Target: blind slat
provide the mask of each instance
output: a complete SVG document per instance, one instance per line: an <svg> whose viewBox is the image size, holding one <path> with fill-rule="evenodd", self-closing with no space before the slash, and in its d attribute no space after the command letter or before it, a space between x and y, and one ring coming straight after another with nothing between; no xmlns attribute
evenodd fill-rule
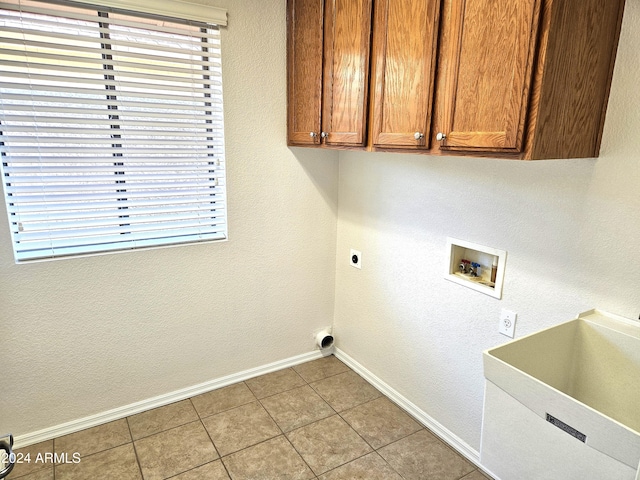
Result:
<svg viewBox="0 0 640 480"><path fill-rule="evenodd" d="M172 121L164 121L160 118L146 119L148 118L137 119L127 118L126 111L124 115L118 115L118 119L110 118L104 118L105 111L101 110L102 118L90 118L86 117L72 118L62 118L50 116L39 115L35 116L21 115L4 115L0 114L0 121L4 120L7 122L1 130L7 131L7 127L15 128L19 128L21 123L29 123L37 119L40 124L71 125L117 125L122 128L147 127L153 127L157 129L168 128L219 128L214 121L222 121L222 115L204 115L200 116L194 115L189 118L189 122L184 121L180 122ZM201 126L200 122L211 121L215 123L210 123L205 126Z"/></svg>
<svg viewBox="0 0 640 480"><path fill-rule="evenodd" d="M53 249L54 251L60 249L71 249L75 247L79 247L92 245L96 247L104 245L127 244L150 241L156 241L155 245L171 244L171 237L203 237L213 234L224 235L221 237L225 239L224 226L213 226L210 228L204 228L204 226L197 226L188 228L181 227L176 229L162 230L151 230L136 232L131 232L126 235L118 233L87 236L78 236L74 238L67 238L57 239L28 241L24 243L24 250L28 251ZM109 250L102 248L94 248L92 252ZM47 255L39 255L38 257L49 256ZM168 242L161 242L164 238ZM130 248L138 248L138 245Z"/></svg>
<svg viewBox="0 0 640 480"><path fill-rule="evenodd" d="M80 236L102 235L112 233L125 234L131 232L155 231L167 228L185 227L190 228L205 225L215 225L224 221L223 214L211 210L208 214L195 212L181 212L174 214L159 214L142 217L128 215L126 210L122 210L120 216L115 215L110 218L97 218L85 219L81 222L73 220L66 221L60 220L53 222L19 222L20 228L16 233L17 239L22 242L53 239L72 238ZM56 232L53 236L50 231L52 225L55 225Z"/></svg>
<svg viewBox="0 0 640 480"><path fill-rule="evenodd" d="M167 173L160 171L152 173L154 174L142 173L136 174L125 170L121 171L112 166L112 171L110 175L106 175L99 171L83 171L79 174L75 171L50 172L34 173L33 171L28 174L24 172L18 172L11 174L11 186L20 185L20 183L32 183L37 182L48 185L49 184L79 182L106 183L116 181L139 182L143 182L164 180L178 182L192 179L211 178L223 177L224 171L218 171L212 165L210 170L178 171ZM56 175L47 175L47 173L56 173Z"/></svg>
<svg viewBox="0 0 640 480"><path fill-rule="evenodd" d="M9 174L14 180L18 177L23 176L27 179L29 175L60 174L98 174L109 171L112 175L114 171L114 166L113 161L105 164L84 164L56 165L47 164L27 165L19 164L5 167L5 174ZM153 173L157 173L161 175L166 171L174 175L184 172L190 174L197 174L202 175L204 172L219 171L224 167L213 162L209 164L202 163L193 165L188 164L176 164L165 165L159 164L153 165ZM125 165L118 165L118 172L123 172L126 174L149 173L149 165L135 165L128 163ZM89 157L88 161L93 160Z"/></svg>
<svg viewBox="0 0 640 480"><path fill-rule="evenodd" d="M22 261L55 258L59 258L69 256L76 256L95 253L98 250L104 253L112 251L118 251L142 248L150 248L158 246L175 245L222 240L226 238L226 232L219 232L219 233L163 237L159 239L150 239L124 242L123 241L97 245L80 245L66 248L62 247L43 249L36 251L26 250L21 253L21 257Z"/></svg>
<svg viewBox="0 0 640 480"><path fill-rule="evenodd" d="M30 35L52 39L67 40L56 43L58 44L71 44L75 49L79 39L78 35L54 31L46 31L46 32L30 29L28 34ZM193 44L202 47L203 43L207 48L207 56L210 62L212 58L217 60L212 64L220 66L220 52L219 37L204 36ZM21 39L25 29L14 28L7 25L3 30L6 34L2 39L10 38L16 40L16 34L20 34L19 39ZM88 30L86 26L83 29L86 35L93 30L93 36L86 37L93 41L105 34L110 34L111 30L107 28L100 28ZM131 42L121 38L113 40L119 47L133 47L137 49L141 49L140 43L136 42ZM184 55L186 49L163 45L161 51L167 53L172 53ZM3 18L0 14L0 21L7 21L7 18ZM30 43L34 45L35 41ZM21 40L20 44L24 43Z"/></svg>
<svg viewBox="0 0 640 480"><path fill-rule="evenodd" d="M87 211L83 210L78 211L40 212L30 213L21 211L17 221L23 224L31 224L49 222L61 220L67 221L82 222L102 218L115 217L122 214L123 211L121 205L114 208ZM203 213L198 203L182 203L184 204L166 205L159 205L147 207L139 207L135 209L129 209L128 215L132 218L143 216L150 214L169 214L171 213L189 215L198 212ZM214 205L206 210L209 214L218 212L221 216L224 212L224 205L215 202Z"/></svg>
<svg viewBox="0 0 640 480"><path fill-rule="evenodd" d="M71 245L61 244L49 245L45 244L36 249L26 247L21 253L21 260L25 261L88 254L150 247L202 242L227 239L226 230L219 227L208 233L198 232L191 234L182 234L177 233L170 236L165 235L151 238L143 237L127 240L123 240L124 235L101 239L94 239L94 243L87 244L78 241ZM136 237L132 234L125 238Z"/></svg>
<svg viewBox="0 0 640 480"><path fill-rule="evenodd" d="M104 153L106 147L89 147L80 145L65 147L56 147L43 145L37 146L11 146L5 142L5 145L0 145L0 151L8 154L17 153L62 153L77 154L75 153L99 154ZM189 148L154 148L127 147L127 153L134 155L159 154L170 153L174 154L187 153L194 155L206 156L212 152L206 148L190 145ZM112 152L119 155L124 153L124 149ZM17 157L15 161L20 161ZM112 143L118 143L114 141Z"/></svg>
<svg viewBox="0 0 640 480"><path fill-rule="evenodd" d="M41 210L45 211L48 204L55 204L66 202L70 203L75 202L77 207L85 204L90 208L89 202L98 201L106 201L115 200L126 195L119 196L111 192L105 193L93 192L95 193L84 193L80 192L77 194L60 194L50 193L38 195L30 195L20 199L21 204L33 204L38 203L44 206ZM191 189L187 192L181 192L181 195L177 195L176 192L167 191L159 192L154 192L153 197L158 199L179 197L208 198L214 195L219 195L224 198L224 189L220 185L214 188L203 190L195 189ZM127 206L135 207L137 199L145 199L149 197L148 193L142 192L127 192ZM8 203L14 203L19 199L11 198Z"/></svg>
<svg viewBox="0 0 640 480"><path fill-rule="evenodd" d="M130 96L120 95L120 98L113 99L80 97L72 98L57 97L53 96L2 93L1 97L5 100L14 100L20 102L28 102L39 103L37 112L32 105L8 103L3 106L4 112L0 111L3 119L10 120L10 116L7 112L32 112L36 118L42 113L63 113L59 118L62 123L67 119L67 115L77 115L68 120L78 120L77 114L102 116L109 112L105 108L97 109L69 107L70 104L112 106L117 108L119 117L140 117L180 119L187 119L191 114L195 120L206 120L209 112L222 112L221 101L215 98L207 98L204 105L196 105L169 103L172 99L167 97L166 104L149 100L161 97L146 96L147 102L126 101ZM62 89L50 88L51 92L60 92L64 93ZM73 90L69 88L69 93L74 94ZM153 108L161 111L154 113ZM0 82L0 91L4 88ZM182 113L183 110L192 113ZM51 103L54 105L48 105L44 103ZM91 92L95 95L95 91Z"/></svg>
<svg viewBox="0 0 640 480"><path fill-rule="evenodd" d="M188 35L193 32L195 26L204 26L202 22L198 22L191 27L187 24L181 26L174 23L169 23L162 21L151 23L142 23L134 17L127 17L124 11L124 15L120 15L110 18L98 17L91 6L84 8L75 8L71 7L64 10L64 19L78 20L91 23L91 22L102 23L108 21L111 25L115 25L139 29L142 28L152 32L158 32L169 33L179 35ZM48 21L53 21L60 12L60 10L52 9L45 3L39 3L40 6L34 3L30 5L20 4L16 0L11 1L3 0L3 9L7 12L23 12L41 15L48 16ZM198 32L198 35L203 35L217 36L217 31L211 32ZM214 7L208 7L204 10L200 4L200 20L205 12L205 11ZM172 15L177 20L184 18L180 15ZM107 2L110 0L99 0L91 5L102 2ZM170 0L177 5L182 4L177 0ZM84 0L76 0L76 3L83 3ZM225 25L222 23L212 22L216 25ZM107 8L100 11L107 12ZM138 0L139 3L145 0ZM84 2L90 4L93 2ZM209 28L213 25L207 25Z"/></svg>
<svg viewBox="0 0 640 480"><path fill-rule="evenodd" d="M158 47L146 49L138 43L121 41L116 38L103 39L99 37L89 37L75 36L72 43L68 45L62 45L48 41L27 41L23 37L15 38L8 36L0 36L0 44L15 45L23 47L10 49L3 45L3 54L14 56L28 56L32 58L42 58L55 59L55 56L38 50L51 50L60 54L62 60L74 61L85 60L98 60L101 55L110 56L117 51L117 58L122 60L114 61L104 58L108 65L127 66L129 59L137 59L148 68L154 68L156 62L163 64L172 71L192 71L195 66L213 68L220 67L220 62L210 60L219 58L219 54L214 51L209 51L210 44L206 42L193 45L191 49L179 48ZM38 31L21 33L36 36ZM93 46L81 46L81 42L86 43ZM91 55L76 55L81 53L86 53ZM137 65L130 62L130 66ZM48 39L52 34L47 34Z"/></svg>
<svg viewBox="0 0 640 480"><path fill-rule="evenodd" d="M126 223L127 218L120 218L119 220L122 225L112 225L108 227L89 227L73 230L64 230L56 229L54 233L50 232L40 233L41 232L27 233L22 233L18 232L14 234L18 241L27 243L32 242L41 242L45 243L49 242L62 241L66 244L70 244L82 238L99 237L118 235L137 234L141 237L158 236L158 233L167 230L183 229L194 232L206 232L209 226L215 226L219 224L224 224L224 219L213 218L198 220L179 220L174 222L164 223L132 225Z"/></svg>
<svg viewBox="0 0 640 480"><path fill-rule="evenodd" d="M24 204L18 205L10 204L9 209L14 218L45 216L49 214L65 214L74 215L79 218L84 215L90 218L93 212L107 211L122 208L122 202L110 200L112 201L95 201L80 203L74 203L66 202L62 203L46 202L46 209L41 208L44 203L35 203ZM139 209L151 209L155 211L160 210L165 206L173 207L186 206L190 208L203 202L203 196L196 196L192 197L177 197L168 198L164 197L154 198L137 198L132 204L128 203L127 205L132 205ZM217 210L225 205L224 197L215 195L207 198L212 198L216 206L211 210Z"/></svg>
<svg viewBox="0 0 640 480"><path fill-rule="evenodd" d="M131 137L147 137L151 138L156 136L171 137L179 137L183 139L212 139L222 134L219 130L213 129L209 129L206 125L197 130L194 129L190 130L178 130L158 129L154 130L150 129L137 129L127 128L126 125L122 127L116 123L111 126L112 135L117 135ZM91 129L67 127L58 127L46 126L39 130L47 135L56 134L67 134L57 142L46 142L41 137L40 141L47 143L66 143L70 137L73 141L73 136L81 134L90 136L101 135L106 135L103 129ZM23 137L28 139L31 144L33 141L29 134L31 130L28 125L3 125L2 130L6 132L13 132L17 134L24 134ZM90 137L86 140L89 140L100 137Z"/></svg>
<svg viewBox="0 0 640 480"><path fill-rule="evenodd" d="M189 87L187 82L180 82L186 85L170 85L170 83L179 83L180 80L173 82L173 77L168 77L165 84L158 84L142 82L120 81L109 79L99 78L105 72L68 66L59 66L57 71L67 73L88 73L96 78L83 77L80 82L84 85L96 85L112 87L119 89L109 95L115 95L119 92L140 95L140 90L163 91L169 88L174 92L188 92L192 95L181 95L180 98L193 99L201 95L214 95L220 93L219 89L195 86ZM37 74L32 72L21 73L5 71L3 76L14 78L28 79L32 81L76 84L80 81L76 76L70 75ZM3 66L16 66L19 62L2 60ZM56 69L55 65L33 64L37 67ZM122 75L126 78L139 78L144 79L143 75L133 75L128 76ZM110 76L115 76L116 71L109 71ZM177 95L166 95L171 98ZM34 87L37 91L39 85ZM205 85L202 81L199 85Z"/></svg>

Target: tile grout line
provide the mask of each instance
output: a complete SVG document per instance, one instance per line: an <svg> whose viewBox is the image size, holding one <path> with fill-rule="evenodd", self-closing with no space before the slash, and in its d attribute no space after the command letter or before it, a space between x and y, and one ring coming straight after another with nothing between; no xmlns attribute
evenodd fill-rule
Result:
<svg viewBox="0 0 640 480"><path fill-rule="evenodd" d="M287 434L309 426L336 415L340 416L338 412L333 408L321 394L314 389L310 382L305 379L294 367L290 367L305 383L305 384L259 399L258 400L263 408L282 432L283 436L313 474L315 479L318 479L320 475L324 475L333 469L327 471L320 474L316 473L314 469L309 464L291 441ZM295 390L297 388L301 388L307 385L334 413L324 418L313 421L304 425L301 425L285 433L261 402L263 399L267 399L279 394ZM315 381L320 381L336 375L329 375ZM345 464L341 464L333 468L338 468Z"/></svg>
<svg viewBox="0 0 640 480"><path fill-rule="evenodd" d="M134 454L136 458L136 462L138 467L138 471L140 472L141 479L144 480L144 475L142 469L142 467L133 436L131 429L131 427L129 421L129 417L125 417L125 418L131 439L132 446L134 450Z"/></svg>
<svg viewBox="0 0 640 480"><path fill-rule="evenodd" d="M228 477L231 478L231 476L225 464L222 460L222 456L212 437L210 433L204 424L203 420L200 416L192 401L193 396L188 398L188 399L193 408L197 415L200 423L205 431L213 446L215 451L218 456L218 458L211 461L202 465L195 467L190 470L195 470L195 469L212 462L219 460L225 471Z"/></svg>
<svg viewBox="0 0 640 480"><path fill-rule="evenodd" d="M253 397L253 399L245 403L243 403L221 410L209 415L201 415L195 407L195 403L194 405L192 401L192 405L193 405L199 420L203 420L216 415L233 410L234 409L259 401L257 397L253 393L249 387L245 384L249 390ZM237 383L245 383L244 381ZM191 400L192 396L188 399ZM222 387L225 388L227 387Z"/></svg>
<svg viewBox="0 0 640 480"><path fill-rule="evenodd" d="M315 471L311 467L300 453L295 447L290 440L287 435L264 405L262 404L262 400L273 397L278 394L276 394L269 396L262 399L258 399L258 401L262 407L266 412L280 431L282 436L288 443L313 475L316 480L318 478ZM306 384L295 388L301 388L305 386L309 386L308 382L297 372L296 373ZM287 391L291 391L295 389L293 388L279 393L284 393Z"/></svg>
<svg viewBox="0 0 640 480"><path fill-rule="evenodd" d="M222 458L222 456L212 437L210 433L204 424L203 419L198 416L198 421L204 430L212 444L216 453L219 456L215 459L211 461L214 461ZM191 399L189 397L189 401L191 401ZM191 402L192 406L193 406L192 402ZM195 406L194 409L195 411Z"/></svg>
<svg viewBox="0 0 640 480"><path fill-rule="evenodd" d="M52 448L55 455L56 449L56 438L55 438L53 439L52 440ZM56 476L56 471L57 469L55 463L53 466L53 480L55 480Z"/></svg>
<svg viewBox="0 0 640 480"><path fill-rule="evenodd" d="M382 446L378 449L374 448L342 415L351 410L374 401L382 397L388 398L376 388L375 390L380 394L374 398L340 411L335 410L327 401L311 384L311 382L306 382L318 396L329 405L336 414L371 448L371 451L333 468L322 474L322 476L349 463L353 462L370 454L374 453L379 456L386 465L401 478L406 478L398 472L379 452L378 450L394 443L410 436L422 430L427 428L411 416L408 416L419 425L420 429L395 440ZM369 382L347 365L347 371L337 373L314 381L316 383L326 379L332 377L347 373L350 371L354 372L368 384L371 385ZM408 415L402 408L401 410Z"/></svg>
<svg viewBox="0 0 640 480"><path fill-rule="evenodd" d="M316 390L311 384L311 382L307 382L307 385L334 411L337 416L349 426L356 434L360 438L371 448L371 451L350 460L342 464L338 465L331 469L321 474L324 475L345 465L352 462L364 457L365 456L375 452L377 454L376 449L365 440L359 432L356 431L344 418L339 411L338 411L323 397L321 393ZM315 381L312 383L316 383L327 379L336 376L353 371L350 367L347 366L348 370L331 375L326 376ZM352 407L352 409L369 402L368 401ZM315 423L321 420L316 421L311 423ZM387 462L383 457L383 461ZM318 476L315 478L319 478L319 474ZM349 410L348 409L342 412Z"/></svg>
<svg viewBox="0 0 640 480"><path fill-rule="evenodd" d="M372 450L365 453L344 463L338 465L318 475L312 468L311 471L316 475L316 479L320 477L320 475L325 475L330 472L373 453L377 454L389 467L401 477L403 478L377 451L371 444L364 439L360 433L356 431L342 415L342 413L375 400L383 395L380 391L380 396L364 402L342 411L337 411L311 384L312 382L307 381L299 374L316 395L320 397L325 404L329 406L338 417L347 424L347 426L361 439ZM312 383L316 383L326 379L353 371L350 367L346 366L348 370L331 375L328 375L322 378L317 379ZM329 415L331 416L314 421L291 430L289 433L308 426L331 417L334 415ZM302 457L301 455L285 434L285 436L296 452Z"/></svg>
<svg viewBox="0 0 640 480"><path fill-rule="evenodd" d="M349 423L341 414L352 409L361 406L378 399L379 397L368 401L355 406L350 409L347 409L337 413L344 422L364 441L372 450L361 456L355 459L351 460L352 461L356 460L372 453L377 454L384 462L388 466L401 477L405 478L394 468L389 463L378 451L379 450L374 447L354 428ZM395 443L395 441L387 444L379 448ZM417 432L413 432L413 433L405 436L404 438ZM402 439L398 439L397 441Z"/></svg>
<svg viewBox="0 0 640 480"><path fill-rule="evenodd" d="M258 398L250 387L244 381L238 383L244 383L254 397L254 399L248 402L217 412L214 414L203 417L202 418L198 412L199 419L213 443L216 450L220 456L219 458L224 466L230 478L231 477L224 461L225 458L256 446L282 436L291 444L285 433L261 402L264 399L270 398L281 393L284 393L306 385L302 385L288 389L278 393L261 398ZM224 455L221 455L208 431L202 422L203 419L212 417L250 404L252 403L258 403L264 410L274 423L280 432L279 434L269 438ZM308 466L302 457L292 445L294 449L300 456L304 463ZM309 467L311 472L316 473Z"/></svg>

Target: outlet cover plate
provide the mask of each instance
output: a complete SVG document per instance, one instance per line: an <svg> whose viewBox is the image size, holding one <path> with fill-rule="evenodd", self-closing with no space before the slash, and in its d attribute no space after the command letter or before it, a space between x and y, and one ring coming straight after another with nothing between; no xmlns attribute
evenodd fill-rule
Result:
<svg viewBox="0 0 640 480"><path fill-rule="evenodd" d="M361 252L351 248L350 253L350 264L351 266L356 268L361 269L362 256Z"/></svg>
<svg viewBox="0 0 640 480"><path fill-rule="evenodd" d="M516 321L517 319L517 313L506 309L502 309L500 317L499 329L499 333L514 339Z"/></svg>

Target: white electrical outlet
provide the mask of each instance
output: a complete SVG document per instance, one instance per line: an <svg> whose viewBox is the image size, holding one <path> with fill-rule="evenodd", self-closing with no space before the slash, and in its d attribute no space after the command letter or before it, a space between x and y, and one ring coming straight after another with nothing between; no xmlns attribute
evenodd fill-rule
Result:
<svg viewBox="0 0 640 480"><path fill-rule="evenodd" d="M502 334L511 338L514 338L515 330L515 326L517 318L517 313L509 310L503 309L500 316L499 331Z"/></svg>
<svg viewBox="0 0 640 480"><path fill-rule="evenodd" d="M362 256L361 252L353 249L351 249L350 252L350 265L356 268L361 269Z"/></svg>

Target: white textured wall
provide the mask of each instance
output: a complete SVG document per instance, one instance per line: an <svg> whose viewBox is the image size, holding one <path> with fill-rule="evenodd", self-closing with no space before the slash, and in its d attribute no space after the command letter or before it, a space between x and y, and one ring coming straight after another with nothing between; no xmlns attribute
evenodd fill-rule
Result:
<svg viewBox="0 0 640 480"><path fill-rule="evenodd" d="M497 332L500 309L505 308L518 312L517 337L574 317L577 313L595 307L636 319L640 311L640 93L637 86L640 75L640 3L628 1L626 8L600 158L565 161L526 162L346 152L340 154L335 329L336 345L366 367L471 446L479 450L483 389L482 351L508 340ZM498 300L442 279L448 261L445 246L447 235L508 251L503 300ZM348 266L349 248L362 250L362 271Z"/></svg>
<svg viewBox="0 0 640 480"><path fill-rule="evenodd" d="M285 2L253 0L232 1L213 0L214 4L228 8L230 25L222 30L228 183L229 242L179 247L21 265L14 265L4 205L0 217L0 431L21 435L313 350L312 331L331 323L333 315L337 194L337 154L306 149L293 152L286 147L286 87Z"/></svg>

